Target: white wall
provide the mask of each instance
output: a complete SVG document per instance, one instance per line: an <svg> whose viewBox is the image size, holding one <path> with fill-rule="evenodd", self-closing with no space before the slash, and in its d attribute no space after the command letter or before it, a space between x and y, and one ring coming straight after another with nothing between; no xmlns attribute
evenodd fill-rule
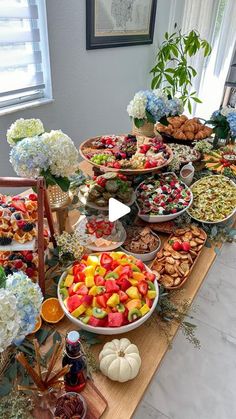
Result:
<svg viewBox="0 0 236 419"><path fill-rule="evenodd" d="M168 24L171 5L175 0L158 0L157 14L154 40L154 44L138 46L104 49L87 51L85 47L85 0L47 0L47 11L52 75L54 103L0 117L0 176L15 175L9 163L9 148L5 138L6 131L10 124L18 118L39 117L43 122L46 129L61 129L70 136L78 144L88 137L105 133L116 133L130 131L130 121L126 111L127 104L137 90L150 87L149 71L153 63L158 42L162 40L164 32L168 29Z"/></svg>

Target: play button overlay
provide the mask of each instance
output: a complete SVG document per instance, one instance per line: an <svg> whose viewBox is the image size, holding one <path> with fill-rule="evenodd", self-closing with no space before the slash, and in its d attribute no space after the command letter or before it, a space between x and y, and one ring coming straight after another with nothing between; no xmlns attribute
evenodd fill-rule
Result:
<svg viewBox="0 0 236 419"><path fill-rule="evenodd" d="M131 212L130 207L113 198L110 198L109 201L109 220L110 222L114 222L119 219L126 215L127 214Z"/></svg>

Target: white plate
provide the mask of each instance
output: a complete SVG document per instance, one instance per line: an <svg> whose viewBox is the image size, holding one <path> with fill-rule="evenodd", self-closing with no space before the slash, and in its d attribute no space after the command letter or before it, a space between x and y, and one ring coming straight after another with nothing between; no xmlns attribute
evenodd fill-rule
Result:
<svg viewBox="0 0 236 419"><path fill-rule="evenodd" d="M115 241L109 246L99 246L99 247L92 244L84 244L84 246L88 248L90 250L97 252L105 252L114 250L121 246L124 242L126 238L126 232L121 222L117 221L116 222L118 225L118 227L121 232L121 239L119 242L115 242ZM88 221L86 220L88 219L84 218L77 224L76 229L79 233L83 235L83 237L86 237L87 235L85 231L85 223Z"/></svg>
<svg viewBox="0 0 236 419"><path fill-rule="evenodd" d="M153 232L151 233L156 236L158 238L159 242L158 246L157 247L154 251L142 254L134 253L129 251L123 247L121 245L121 249L123 252L135 257L136 258L142 260L143 262L147 262L153 260L155 257L161 246L161 241L158 235Z"/></svg>
<svg viewBox="0 0 236 419"><path fill-rule="evenodd" d="M149 215L141 214L140 208L138 204L137 199L135 202L138 209L139 210L138 215L141 219L148 223L163 222L172 220L178 217L178 216L182 214L189 208L192 203L193 199L193 195L190 188L187 187L187 185L185 185L190 192L191 194L191 199L188 206L186 207L180 211L174 214L162 215ZM135 192L137 195L138 188L145 182L141 182L136 189ZM174 172L166 172L165 175L168 174L173 174L178 178L175 174Z"/></svg>
<svg viewBox="0 0 236 419"><path fill-rule="evenodd" d="M95 204L89 201L87 201L87 199L79 190L78 195L79 199L83 205L84 205L90 208L102 211L104 211L108 212L108 206L106 206L102 207ZM131 198L131 199L128 203L124 203L124 205L131 207L131 205L135 202L136 196L134 191ZM117 199L118 201L120 200L118 199ZM121 200L120 202L122 202Z"/></svg>
<svg viewBox="0 0 236 419"><path fill-rule="evenodd" d="M64 305L62 298L60 294L60 285L64 278L68 274L66 270L61 276L60 280L59 280L57 292L59 301L62 308L65 314L70 321L78 327L82 329L96 334L109 335L116 335L126 333L130 331L135 329L143 324L153 313L156 307L159 297L159 290L157 280L154 281L155 286L157 295L153 302L153 304L150 310L147 314L135 321L129 324L124 326L111 328L112 327L96 327L85 324L81 321L71 315ZM147 266L146 265L146 269L150 272L152 272Z"/></svg>
<svg viewBox="0 0 236 419"><path fill-rule="evenodd" d="M228 220L232 217L233 217L236 212L236 207L232 212L231 214L230 214L225 218L221 220L217 221L209 221L201 220L193 216L187 210L188 215L193 219L201 223L208 224L218 224L223 223ZM235 188L235 194L236 192L236 185L233 181L228 178L227 178L230 182ZM199 180L192 184L191 187L191 188L198 183L201 179L199 179ZM225 176L223 175L210 175L211 177L214 176Z"/></svg>

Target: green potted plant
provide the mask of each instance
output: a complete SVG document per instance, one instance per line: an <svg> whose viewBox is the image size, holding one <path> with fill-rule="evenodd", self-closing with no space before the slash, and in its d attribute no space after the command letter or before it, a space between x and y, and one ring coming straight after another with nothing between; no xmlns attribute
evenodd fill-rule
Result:
<svg viewBox="0 0 236 419"><path fill-rule="evenodd" d="M197 72L189 63L189 59L197 54L202 49L205 58L211 53L211 47L207 40L201 38L199 33L195 30L192 30L186 34L182 33L182 30L175 25L175 32L170 35L167 31L165 34L165 38L158 51L156 58L156 63L150 72L153 76L151 84L152 89L156 89L162 87L162 90L168 95L172 97L178 96L182 100L184 105L187 104L189 112L192 113L192 101L199 103L202 101L196 96L196 91L192 91L192 79L197 76Z"/></svg>

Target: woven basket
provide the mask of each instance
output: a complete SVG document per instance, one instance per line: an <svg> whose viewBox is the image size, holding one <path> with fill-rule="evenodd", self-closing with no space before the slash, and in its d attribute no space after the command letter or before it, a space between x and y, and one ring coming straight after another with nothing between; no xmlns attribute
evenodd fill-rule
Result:
<svg viewBox="0 0 236 419"><path fill-rule="evenodd" d="M3 377L6 370L10 364L11 360L15 353L15 348L14 350L13 346L10 346L2 352L0 354L0 381L1 381Z"/></svg>
<svg viewBox="0 0 236 419"><path fill-rule="evenodd" d="M139 136L151 137L155 137L154 128L154 124L149 122L145 122L143 126L139 128L137 128L133 122L132 130L132 134Z"/></svg>
<svg viewBox="0 0 236 419"><path fill-rule="evenodd" d="M69 193L67 192L63 192L59 186L57 185L53 185L55 186L48 186L47 190L48 194L49 202L52 209L60 208L70 203Z"/></svg>

